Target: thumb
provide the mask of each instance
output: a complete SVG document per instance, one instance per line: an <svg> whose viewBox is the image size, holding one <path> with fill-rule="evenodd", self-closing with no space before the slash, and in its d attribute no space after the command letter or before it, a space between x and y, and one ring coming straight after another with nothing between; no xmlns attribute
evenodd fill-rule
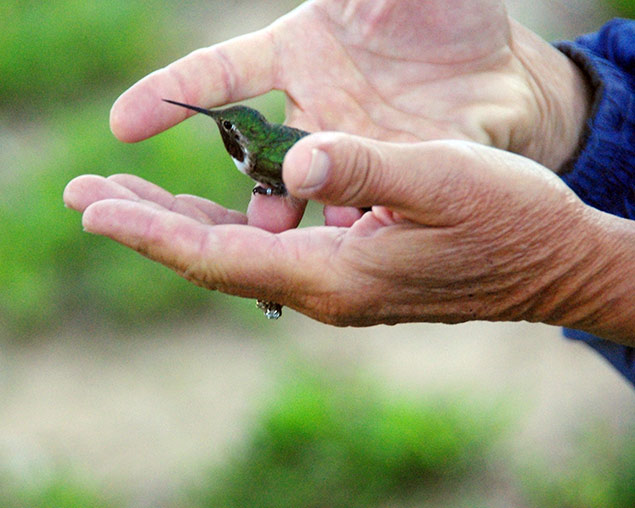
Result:
<svg viewBox="0 0 635 508"><path fill-rule="evenodd" d="M283 178L290 193L300 198L316 200L329 205L363 207L378 205L387 207L411 220L432 225L448 225L459 222L468 214L468 210L461 211L456 205L461 196L468 197L475 182L461 171L466 167L466 156L475 157L470 144L458 141L433 141L407 144L383 142L342 133L316 133L301 140L293 146L284 160Z"/></svg>

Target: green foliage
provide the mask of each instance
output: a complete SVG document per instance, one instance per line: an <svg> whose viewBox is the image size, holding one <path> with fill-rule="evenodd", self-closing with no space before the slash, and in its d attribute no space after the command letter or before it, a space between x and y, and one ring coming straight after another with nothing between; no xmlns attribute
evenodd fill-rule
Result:
<svg viewBox="0 0 635 508"><path fill-rule="evenodd" d="M613 8L617 15L626 18L635 18L635 0L607 0L607 3Z"/></svg>
<svg viewBox="0 0 635 508"><path fill-rule="evenodd" d="M549 468L534 466L525 476L525 487L529 498L535 501L536 506L548 508L632 508L635 504L635 426L627 434L617 434L606 426L595 426L587 431L571 446L571 455L562 467Z"/></svg>
<svg viewBox="0 0 635 508"><path fill-rule="evenodd" d="M175 36L170 32L171 4L154 0L147 2L124 0L115 0L108 2L84 2L80 0L65 0L50 2L4 0L0 5L0 77L0 102L14 106L41 106L52 101L73 100L100 92L94 88L128 82L161 64L157 57L166 58Z"/></svg>
<svg viewBox="0 0 635 508"><path fill-rule="evenodd" d="M352 381L348 378L328 380L322 377L301 376L285 388L275 403L264 415L246 448L227 465L213 473L212 485L194 501L193 505L201 508L222 507L348 507L388 506L389 501L423 495L421 491L435 491L450 488L480 465L497 434L497 417L481 415L458 400L439 399L424 401L388 397L369 384Z"/></svg>

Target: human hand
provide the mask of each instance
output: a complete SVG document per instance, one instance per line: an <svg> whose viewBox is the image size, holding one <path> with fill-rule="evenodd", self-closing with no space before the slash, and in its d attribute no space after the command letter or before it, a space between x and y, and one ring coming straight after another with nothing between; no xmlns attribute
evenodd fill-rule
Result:
<svg viewBox="0 0 635 508"><path fill-rule="evenodd" d="M588 92L579 71L565 56L507 17L501 0L356 1L317 0L308 2L263 30L197 51L141 80L118 99L111 112L111 128L122 141L139 141L172 126L191 114L160 102L165 97L205 107L212 107L259 95L275 88L287 93L287 122L309 131L332 130L342 131L380 140L408 142L447 138L471 140L525 155L555 170L575 151L588 109ZM254 196L248 214L250 223L276 232L298 224L305 204L297 201ZM325 211L327 224L348 225L361 214L327 207Z"/></svg>
<svg viewBox="0 0 635 508"><path fill-rule="evenodd" d="M321 227L294 229L275 234L247 225L245 216L192 196L175 197L149 183L125 174L106 179L87 175L71 181L65 192L66 204L82 212L85 230L108 236L169 267L197 285L240 296L275 301L326 323L360 326L414 321L531 320L579 328L616 341L633 341L635 318L632 301L633 274L629 271L631 254L635 246L635 233L632 223L586 206L551 171L523 157L473 143L458 141L434 141L410 144L381 142L338 133L319 133L299 141L286 156L284 178L292 194L335 206L374 207L349 227Z"/></svg>

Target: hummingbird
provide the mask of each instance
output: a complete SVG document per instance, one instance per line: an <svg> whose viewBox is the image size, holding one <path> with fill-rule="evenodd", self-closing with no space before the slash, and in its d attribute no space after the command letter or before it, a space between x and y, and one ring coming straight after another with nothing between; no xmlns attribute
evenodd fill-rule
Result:
<svg viewBox="0 0 635 508"><path fill-rule="evenodd" d="M254 194L287 196L287 191L282 178L282 164L287 151L300 139L308 135L306 131L278 124L269 123L263 115L255 109L240 105L215 110L211 110L167 99L162 99L166 102L210 116L216 122L226 149L239 171L247 175L259 184L253 190ZM268 319L278 319L282 312L282 305L272 301L257 300L257 305Z"/></svg>
<svg viewBox="0 0 635 508"><path fill-rule="evenodd" d="M216 123L220 132L225 148L233 160L238 170L251 178L259 184L253 190L254 194L287 196L287 191L282 179L282 164L287 151L299 140L309 134L305 131L287 126L268 122L264 116L256 110L243 105L239 105L217 110L211 110L163 98L165 102L193 110L211 117Z"/></svg>

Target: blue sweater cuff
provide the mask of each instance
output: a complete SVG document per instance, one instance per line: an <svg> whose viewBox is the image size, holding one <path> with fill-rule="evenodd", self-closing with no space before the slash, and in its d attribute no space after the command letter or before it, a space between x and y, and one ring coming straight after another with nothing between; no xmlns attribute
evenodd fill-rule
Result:
<svg viewBox="0 0 635 508"><path fill-rule="evenodd" d="M587 74L595 91L592 113L587 123L580 150L563 171L560 176L585 203L611 214L635 220L635 97L634 78L616 65L578 42L560 42L555 46L568 56ZM635 45L635 38L631 43Z"/></svg>

